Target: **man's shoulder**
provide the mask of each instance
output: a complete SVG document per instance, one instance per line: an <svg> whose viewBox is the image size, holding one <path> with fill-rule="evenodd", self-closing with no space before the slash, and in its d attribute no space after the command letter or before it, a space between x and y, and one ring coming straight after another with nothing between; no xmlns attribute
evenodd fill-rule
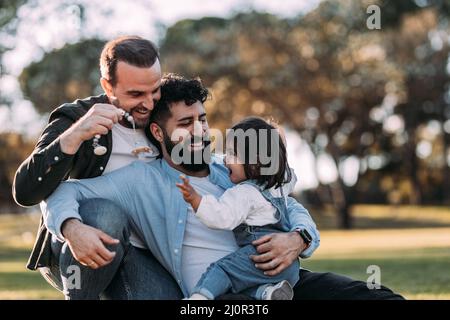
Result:
<svg viewBox="0 0 450 320"><path fill-rule="evenodd" d="M162 159L156 159L150 162L139 161L135 161L129 165L130 169L131 170L135 171L135 174L139 174L142 178L149 178L149 177L153 178L162 177L163 170L162 165Z"/></svg>
<svg viewBox="0 0 450 320"><path fill-rule="evenodd" d="M225 166L224 161L224 157L226 156L219 154L215 154L211 155L211 160L210 165L216 170L227 175L228 176L229 171L227 167Z"/></svg>
<svg viewBox="0 0 450 320"><path fill-rule="evenodd" d="M211 165L218 166L218 167L223 166L224 166L224 158L225 156L221 154L215 154L215 153L211 155Z"/></svg>
<svg viewBox="0 0 450 320"><path fill-rule="evenodd" d="M104 94L95 96L91 96L83 99L78 99L72 102L66 103L63 104L54 109L50 115L50 122L57 118L62 116L67 117L75 121L82 117L94 104L99 103L107 103L109 98Z"/></svg>

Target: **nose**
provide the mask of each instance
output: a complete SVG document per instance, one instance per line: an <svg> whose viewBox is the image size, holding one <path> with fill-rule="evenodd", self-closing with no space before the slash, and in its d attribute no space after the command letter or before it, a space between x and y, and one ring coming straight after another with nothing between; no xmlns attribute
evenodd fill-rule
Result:
<svg viewBox="0 0 450 320"><path fill-rule="evenodd" d="M146 101L143 101L142 105L147 109L151 111L154 109L155 102L157 102L153 99L153 95L151 95L144 100Z"/></svg>
<svg viewBox="0 0 450 320"><path fill-rule="evenodd" d="M204 131L202 123L199 121L194 121L194 130L193 135L198 136L203 136L203 131Z"/></svg>

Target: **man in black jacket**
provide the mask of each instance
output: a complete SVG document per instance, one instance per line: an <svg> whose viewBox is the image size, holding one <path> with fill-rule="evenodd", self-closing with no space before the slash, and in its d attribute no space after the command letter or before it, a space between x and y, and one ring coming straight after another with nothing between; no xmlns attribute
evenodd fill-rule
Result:
<svg viewBox="0 0 450 320"><path fill-rule="evenodd" d="M126 36L110 41L105 46L100 57L101 85L106 94L64 104L53 111L49 121L31 155L21 164L16 173L12 192L17 203L24 206L36 205L50 195L64 179L71 178L81 179L98 176L126 165L137 159L148 161L155 159L158 152L145 135L143 129L156 102L160 97L161 72L158 51L150 41L135 36ZM118 299L159 299L179 297L181 293L175 281L144 246L138 235L130 233L127 219L120 210L111 203L99 199L85 203L79 208L84 222L72 219L65 222L61 229L66 241L62 244L48 232L41 220L35 244L27 265L30 270L39 269L48 282L64 293L67 299L96 299L101 296ZM94 146L100 146L104 154L94 153ZM77 277L84 279L82 288L77 284ZM76 266L64 271L63 265ZM131 129L133 121L137 130Z"/></svg>

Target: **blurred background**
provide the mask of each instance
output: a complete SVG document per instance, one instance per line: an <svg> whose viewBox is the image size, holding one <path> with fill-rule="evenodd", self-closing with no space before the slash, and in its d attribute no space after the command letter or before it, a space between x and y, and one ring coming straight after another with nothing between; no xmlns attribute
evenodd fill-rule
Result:
<svg viewBox="0 0 450 320"><path fill-rule="evenodd" d="M210 127L223 130L246 115L273 117L286 128L290 163L299 178L295 195L310 211L322 234L321 246L310 260L303 261L303 266L313 270L338 272L364 281L371 275L366 269L371 265L380 266L382 283L411 299L450 299L450 0L361 1L351 0L290 0L286 1L264 0L203 0L175 1L132 0L122 1L82 0L0 0L0 299L61 299L62 295L50 287L37 272L26 271L25 266L39 220L38 208L20 208L12 200L11 187L15 170L30 153L52 110L60 104L100 93L98 59L104 42L118 35L136 34L154 41L160 48L163 71L179 73L189 77L200 76L212 92L212 99L206 103ZM377 5L380 10L380 29L370 30L367 21L373 12L366 12L369 5Z"/></svg>

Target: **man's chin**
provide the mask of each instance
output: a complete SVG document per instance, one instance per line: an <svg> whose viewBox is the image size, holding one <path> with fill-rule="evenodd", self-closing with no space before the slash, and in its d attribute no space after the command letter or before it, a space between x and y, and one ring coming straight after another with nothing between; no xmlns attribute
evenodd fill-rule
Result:
<svg viewBox="0 0 450 320"><path fill-rule="evenodd" d="M136 120L135 121L135 125L137 129L142 129L146 127L148 123L148 120L150 119L143 120L145 119L138 119Z"/></svg>

